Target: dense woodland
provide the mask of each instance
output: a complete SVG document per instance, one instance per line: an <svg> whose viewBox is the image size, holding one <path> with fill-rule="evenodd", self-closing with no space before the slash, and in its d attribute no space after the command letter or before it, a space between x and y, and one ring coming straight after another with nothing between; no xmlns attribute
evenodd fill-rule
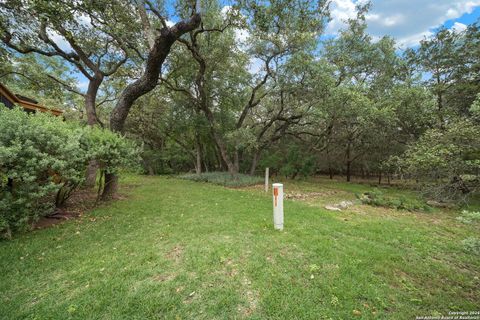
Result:
<svg viewBox="0 0 480 320"><path fill-rule="evenodd" d="M476 192L480 184L480 22L472 24L463 32L441 28L415 48L401 48L391 37L373 38L367 32L366 16L370 4L358 5L357 14L336 37L325 36L324 31L329 19L329 1L288 0L180 1L166 6L160 1L105 0L101 1L28 1L8 0L0 2L0 81L23 95L34 97L47 105L64 109L67 121L117 131L141 147L141 164L143 172L149 174L220 171L255 175L267 167L275 174L293 178L318 174L343 177L350 182L353 176L376 179L380 182L395 179L409 179L425 186L429 195L444 198L463 198ZM106 171L104 194L115 193L117 173ZM93 158L89 160L86 184L93 183L98 164Z"/></svg>

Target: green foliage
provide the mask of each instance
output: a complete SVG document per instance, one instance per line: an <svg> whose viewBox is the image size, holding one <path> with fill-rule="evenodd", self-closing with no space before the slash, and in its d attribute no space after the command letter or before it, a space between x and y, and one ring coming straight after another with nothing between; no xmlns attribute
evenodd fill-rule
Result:
<svg viewBox="0 0 480 320"><path fill-rule="evenodd" d="M471 224L475 222L480 222L480 211L478 212L463 210L462 213L462 215L456 218L459 221L466 224Z"/></svg>
<svg viewBox="0 0 480 320"><path fill-rule="evenodd" d="M373 191L365 193L361 195L356 194L357 198L364 204L383 207L391 208L399 210L416 211L424 211L428 212L431 211L431 207L426 204L414 199L408 198L404 196L396 197L386 196L382 191L378 189L374 189Z"/></svg>
<svg viewBox="0 0 480 320"><path fill-rule="evenodd" d="M73 127L60 119L46 114L29 115L20 109L9 110L3 107L0 110L0 173L2 180L0 199L1 224L7 229L7 233L17 230L25 230L32 221L49 212L55 203L49 198L65 184L77 185L82 181L86 158L86 151L80 143L84 131L80 128ZM11 179L8 185L8 178Z"/></svg>
<svg viewBox="0 0 480 320"><path fill-rule="evenodd" d="M427 182L424 187L427 194L432 197L443 199L456 199L469 196L478 190L480 186L480 143L478 139L480 135L480 127L469 121L457 121L450 124L445 129L433 129L429 130L414 144L410 146L406 152L402 165L405 171L416 178Z"/></svg>
<svg viewBox="0 0 480 320"><path fill-rule="evenodd" d="M118 135L107 130L80 126L74 123L69 123L45 113L29 114L20 109L9 110L1 106L0 111L0 182L1 186L0 201L0 231L7 237L14 231L26 230L40 217L49 214L55 205L61 205L76 187L83 181L85 168L89 160L96 159L103 169L109 172L115 172L120 167L126 165L134 151L130 143Z"/></svg>
<svg viewBox="0 0 480 320"><path fill-rule="evenodd" d="M476 99L470 108L470 112L472 115L473 120L480 124L480 94L478 94Z"/></svg>
<svg viewBox="0 0 480 320"><path fill-rule="evenodd" d="M463 246L465 250L466 251L473 254L478 255L480 255L480 239L475 237L470 237L462 241Z"/></svg>
<svg viewBox="0 0 480 320"><path fill-rule="evenodd" d="M138 156L139 151L134 142L124 138L119 134L103 128L95 127L86 127L87 134L84 137L83 143L88 151L88 159L92 159L96 160L100 167L100 169L106 173L118 173L119 168L132 167L136 166L139 160Z"/></svg>
<svg viewBox="0 0 480 320"><path fill-rule="evenodd" d="M230 187L238 187L254 185L262 183L264 181L262 177L248 175L242 174L237 174L233 175L229 173L225 172L206 172L208 173L180 175L180 178L199 182L206 182L220 185Z"/></svg>
<svg viewBox="0 0 480 320"><path fill-rule="evenodd" d="M296 145L291 145L285 158L284 156L283 164L280 169L280 174L293 179L298 175L305 177L313 174L315 170L316 162L314 157L306 152Z"/></svg>

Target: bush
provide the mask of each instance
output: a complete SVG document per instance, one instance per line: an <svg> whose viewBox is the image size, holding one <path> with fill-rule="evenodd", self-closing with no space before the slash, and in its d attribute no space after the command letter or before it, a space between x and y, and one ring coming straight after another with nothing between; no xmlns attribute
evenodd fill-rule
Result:
<svg viewBox="0 0 480 320"><path fill-rule="evenodd" d="M356 194L357 198L364 204L375 206L378 206L396 209L398 210L417 211L431 211L431 207L417 200L407 198L403 196L397 198L385 196L382 191L378 189L374 189L373 191L365 193L361 195Z"/></svg>
<svg viewBox="0 0 480 320"><path fill-rule="evenodd" d="M139 150L133 141L124 138L118 134L107 129L96 127L88 127L84 129L87 134L83 136L82 142L85 146L89 160L92 159L96 160L102 173L117 173L120 168L136 166L139 161Z"/></svg>
<svg viewBox="0 0 480 320"><path fill-rule="evenodd" d="M180 178L199 182L206 182L229 187L238 187L254 185L259 184L264 182L264 179L261 177L242 174L231 175L230 173L226 172L206 172L208 173L195 174L191 174L181 175Z"/></svg>
<svg viewBox="0 0 480 320"><path fill-rule="evenodd" d="M476 255L480 255L480 240L479 238L471 237L462 241L463 246L466 252L468 252Z"/></svg>
<svg viewBox="0 0 480 320"><path fill-rule="evenodd" d="M74 128L60 119L46 114L29 115L20 109L9 110L3 107L0 110L0 171L1 181L0 208L0 226L3 234L9 236L12 231L27 229L31 222L51 211L54 205L52 197L62 186L71 185L77 185L82 181L85 165L86 153L80 143L81 137L84 133L81 128Z"/></svg>
<svg viewBox="0 0 480 320"><path fill-rule="evenodd" d="M75 123L69 123L45 113L33 114L28 114L20 109L11 110L0 107L0 234L9 238L12 232L26 230L40 217L51 213L54 207L62 204L70 195L75 188L83 182L87 163L93 159L97 160L104 170L113 171L125 163L124 157L130 154L131 147L127 141L118 135L107 130L82 127Z"/></svg>
<svg viewBox="0 0 480 320"><path fill-rule="evenodd" d="M419 180L424 181L423 190L428 197L441 200L465 200L480 190L480 142L478 138L480 134L480 126L469 121L452 121L443 129L430 129L414 144L409 146L400 164L404 172Z"/></svg>
<svg viewBox="0 0 480 320"><path fill-rule="evenodd" d="M472 212L465 210L463 210L461 216L457 217L457 220L461 222L466 224L470 224L476 222L480 222L480 212Z"/></svg>

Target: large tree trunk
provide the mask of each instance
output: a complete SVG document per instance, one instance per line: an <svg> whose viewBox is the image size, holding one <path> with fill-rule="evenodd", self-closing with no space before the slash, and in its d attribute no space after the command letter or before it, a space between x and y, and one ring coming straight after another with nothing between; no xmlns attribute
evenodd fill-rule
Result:
<svg viewBox="0 0 480 320"><path fill-rule="evenodd" d="M88 88L85 97L85 105L87 120L88 125L92 126L100 124L96 111L96 99L99 88L103 82L104 76L100 74L96 74L89 82Z"/></svg>
<svg viewBox="0 0 480 320"><path fill-rule="evenodd" d="M112 112L110 121L111 129L118 132L123 132L126 119L130 109L135 101L140 97L151 91L156 87L163 63L168 55L174 42L183 35L199 26L201 19L199 14L195 14L188 20L179 22L170 28L164 28L160 30L160 35L155 39L155 43L148 55L144 72L140 78L130 84L123 90L115 107Z"/></svg>
<svg viewBox="0 0 480 320"><path fill-rule="evenodd" d="M202 172L202 148L198 134L197 133L195 139L196 157L196 163L195 167L196 171L196 174L201 174Z"/></svg>
<svg viewBox="0 0 480 320"><path fill-rule="evenodd" d="M346 176L347 182L350 182L351 180L351 147L350 142L347 143L346 160Z"/></svg>
<svg viewBox="0 0 480 320"><path fill-rule="evenodd" d="M95 160L90 160L86 169L86 175L84 185L89 188L94 187L96 183L97 173L99 167L96 161Z"/></svg>
<svg viewBox="0 0 480 320"><path fill-rule="evenodd" d="M103 75L99 74L93 77L89 82L88 88L85 97L85 108L87 117L87 121L88 125L93 126L100 124L96 111L96 99L99 88L103 81ZM93 187L95 186L98 168L98 164L95 160L91 160L88 165L86 171L86 175L84 185L87 187Z"/></svg>
<svg viewBox="0 0 480 320"><path fill-rule="evenodd" d="M257 149L259 150L255 150L254 155L253 153L252 163L250 167L250 174L252 177L255 173L255 170L257 170L258 160L260 160L260 156L262 153L262 149Z"/></svg>
<svg viewBox="0 0 480 320"><path fill-rule="evenodd" d="M351 181L351 162L349 161L347 161L346 170L346 181L349 182Z"/></svg>
<svg viewBox="0 0 480 320"><path fill-rule="evenodd" d="M255 173L259 158L260 158L261 150L256 150L254 153L252 160L251 166L250 169L250 175L254 175Z"/></svg>
<svg viewBox="0 0 480 320"><path fill-rule="evenodd" d="M228 154L226 145L225 144L223 139L219 133L216 130L214 126L215 120L214 122L213 115L209 109L206 109L205 113L210 124L210 128L211 134L218 148L221 160L226 164L228 172L234 175L238 173L238 170L235 165L231 160Z"/></svg>
<svg viewBox="0 0 480 320"><path fill-rule="evenodd" d="M240 154L239 149L235 148L234 155L234 169L237 174L239 172Z"/></svg>
<svg viewBox="0 0 480 320"><path fill-rule="evenodd" d="M103 192L101 198L103 200L108 200L112 198L115 194L118 188L118 176L112 173L105 173L105 182Z"/></svg>
<svg viewBox="0 0 480 320"><path fill-rule="evenodd" d="M140 97L154 89L157 84L163 63L171 50L171 46L184 34L195 29L200 25L201 19L200 14L194 14L190 19L180 22L169 28L164 28L160 30L160 35L156 37L155 42L148 55L144 72L140 78L127 86L122 92L116 105L111 114L110 123L111 130L123 133L125 121L134 102ZM112 174L105 177L105 186L102 198L110 198L116 191L118 177Z"/></svg>

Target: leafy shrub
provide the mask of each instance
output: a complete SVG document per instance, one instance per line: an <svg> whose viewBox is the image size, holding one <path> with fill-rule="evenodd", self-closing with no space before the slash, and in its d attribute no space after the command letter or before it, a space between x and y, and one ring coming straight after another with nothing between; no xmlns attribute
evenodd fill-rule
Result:
<svg viewBox="0 0 480 320"><path fill-rule="evenodd" d="M30 223L51 210L55 203L49 197L66 184L77 185L81 182L85 165L86 153L80 143L81 137L84 133L81 128L74 128L60 119L47 114L29 115L19 109L9 110L2 107L0 111L0 173L2 180L0 199L0 222L4 234L10 235L11 231L26 229Z"/></svg>
<svg viewBox="0 0 480 320"><path fill-rule="evenodd" d="M259 184L264 182L263 178L261 177L242 174L237 174L232 176L229 172L208 172L207 173L195 174L191 174L181 175L180 178L199 182L206 182L229 187L238 187L254 185Z"/></svg>
<svg viewBox="0 0 480 320"><path fill-rule="evenodd" d="M118 135L107 130L82 127L75 123L69 123L45 113L29 114L19 109L10 110L1 106L0 114L0 234L8 238L12 232L26 230L40 217L49 214L56 205L60 205L83 180L87 163L93 159L97 160L104 170L113 171L125 163L124 159L130 152L130 147L128 141Z"/></svg>
<svg viewBox="0 0 480 320"><path fill-rule="evenodd" d="M139 160L139 150L133 141L124 138L118 134L107 129L96 127L86 127L84 130L88 133L83 136L82 142L85 146L89 160L92 159L96 160L101 170L105 173L117 173L120 168L136 166Z"/></svg>
<svg viewBox="0 0 480 320"><path fill-rule="evenodd" d="M385 196L383 192L378 189L374 189L373 191L365 193L361 195L356 194L356 197L364 204L374 206L378 206L396 209L398 210L417 211L430 211L431 207L417 200L408 198L403 196L397 198Z"/></svg>
<svg viewBox="0 0 480 320"><path fill-rule="evenodd" d="M480 255L480 240L479 238L471 237L462 241L463 246L466 252L472 253L476 255Z"/></svg>
<svg viewBox="0 0 480 320"><path fill-rule="evenodd" d="M424 181L423 190L428 197L439 199L465 200L471 195L480 190L480 139L480 126L467 120L450 122L445 129L432 129L427 131L416 143L409 146L400 164L404 171L419 180Z"/></svg>
<svg viewBox="0 0 480 320"><path fill-rule="evenodd" d="M474 222L480 222L480 212L473 212L465 210L463 210L461 216L457 217L457 220L461 222L466 224L470 224Z"/></svg>

